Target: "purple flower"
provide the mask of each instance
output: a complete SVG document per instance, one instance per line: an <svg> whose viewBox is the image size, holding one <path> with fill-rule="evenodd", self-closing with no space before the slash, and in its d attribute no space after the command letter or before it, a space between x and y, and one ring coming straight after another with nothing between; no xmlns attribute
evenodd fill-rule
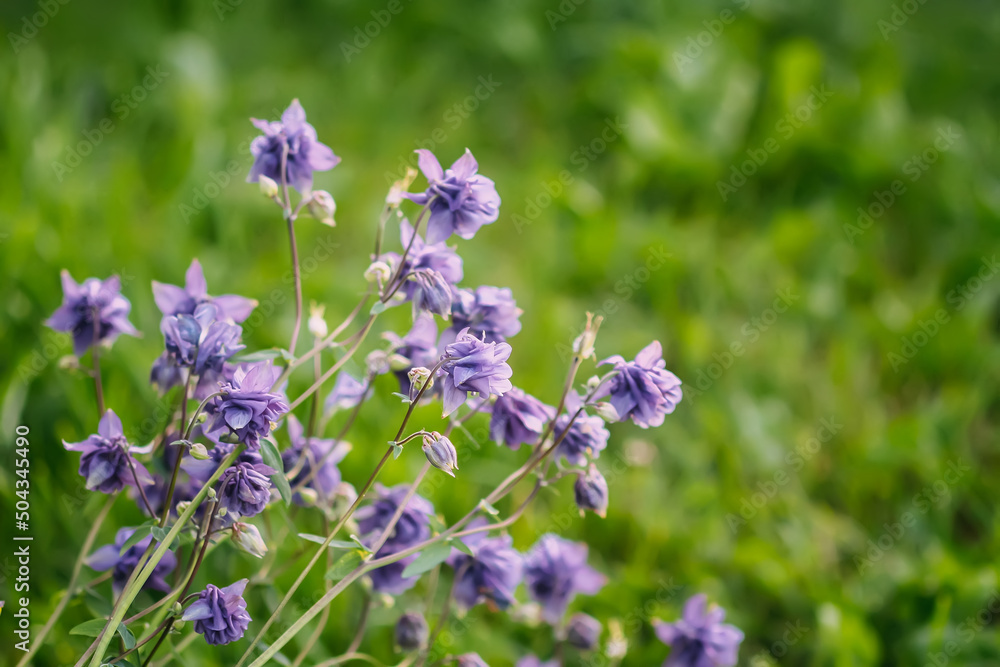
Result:
<svg viewBox="0 0 1000 667"><path fill-rule="evenodd" d="M481 657L478 653L467 653L455 657L455 662L453 663L459 667L490 667Z"/></svg>
<svg viewBox="0 0 1000 667"><path fill-rule="evenodd" d="M463 261L454 249L443 242L431 244L425 242L418 233L415 237L412 225L405 218L400 226L401 243L403 248L410 248L401 272L404 276L419 270L431 270L440 274L446 282L455 285L463 279ZM381 259L394 268L398 265L401 256L396 253L385 253ZM401 288L408 299L412 297L415 286L407 283Z"/></svg>
<svg viewBox="0 0 1000 667"><path fill-rule="evenodd" d="M273 393L269 390L281 372L267 362L248 367L242 366L236 370L232 381L221 388L222 396L217 397L214 402L215 419L207 430L214 433L227 429L236 435L238 439L254 451L260 447L259 438L268 436L271 429L271 423L288 410L288 406L279 394Z"/></svg>
<svg viewBox="0 0 1000 667"><path fill-rule="evenodd" d="M239 517L250 518L262 512L270 499L271 484L270 477L278 472L264 464L237 463L225 471L219 479L219 505Z"/></svg>
<svg viewBox="0 0 1000 667"><path fill-rule="evenodd" d="M634 361L628 363L618 354L603 360L601 364L614 364L614 369L619 372L604 386L595 398L611 395L610 401L622 422L630 416L634 423L642 428L661 425L666 414L671 414L682 398L681 381L670 371L665 370L665 362L662 358L662 349L659 341L654 341L637 354Z"/></svg>
<svg viewBox="0 0 1000 667"><path fill-rule="evenodd" d="M444 416L448 415L464 403L469 392L478 393L482 399L486 399L493 395L501 396L512 388L509 378L513 375L511 368L506 362L512 352L508 343L486 343L470 334L466 328L459 333L455 342L445 348L445 359L440 372L443 377L443 387Z"/></svg>
<svg viewBox="0 0 1000 667"><path fill-rule="evenodd" d="M428 625L423 615L412 612L408 612L401 615L396 624L394 634L396 647L403 651L414 651L424 647L428 641L429 635Z"/></svg>
<svg viewBox="0 0 1000 667"><path fill-rule="evenodd" d="M131 304L120 292L120 279L115 275L103 281L96 278L88 278L81 284L77 284L67 270L62 270L61 275L63 294L63 303L45 323L53 330L72 333L75 355L80 356L95 343L112 342L121 334L137 336L138 332L128 320Z"/></svg>
<svg viewBox="0 0 1000 667"><path fill-rule="evenodd" d="M357 510L354 515L360 530L371 543L377 538L386 527L410 489L410 485L404 484L389 488L377 483L375 487L375 501ZM394 553L413 546L430 537L429 517L434 513L433 505L420 495L414 494L407 504L383 548L390 547Z"/></svg>
<svg viewBox="0 0 1000 667"><path fill-rule="evenodd" d="M285 470L290 472L301 464L299 471L289 483L295 488L305 480L311 478L304 486L315 490L324 498L334 496L342 480L341 474L337 465L352 448L349 444L331 439L313 438L305 439L303 426L294 415L288 415L287 422L291 446L281 453ZM293 500L296 504L305 505L305 501L299 493L294 493ZM318 471L313 476L313 471L318 467Z"/></svg>
<svg viewBox="0 0 1000 667"><path fill-rule="evenodd" d="M423 311L439 315L446 319L450 316L454 290L451 284L439 272L429 269L422 269L409 274L408 283L414 286L412 293L413 314L414 319Z"/></svg>
<svg viewBox="0 0 1000 667"><path fill-rule="evenodd" d="M577 593L595 594L605 585L606 578L587 564L588 546L584 543L573 542L551 534L544 534L524 559L524 574L530 597L541 604L543 619L552 624L557 623L563 616L569 603Z"/></svg>
<svg viewBox="0 0 1000 667"><path fill-rule="evenodd" d="M656 634L660 640L671 647L671 652L662 667L730 667L737 664L739 646L745 635L735 626L722 623L725 617L725 610L714 605L710 610L707 606L707 597L701 593L690 598L685 604L682 619L672 623L667 623L654 619L653 623Z"/></svg>
<svg viewBox="0 0 1000 667"><path fill-rule="evenodd" d="M437 327L433 316L427 313L421 313L415 320L410 331L402 338L391 332L387 332L383 335L391 344L393 352L410 361L408 367L395 373L400 382L402 393L408 393L410 382L408 375L409 370L415 367L432 368L440 356L437 345L438 338Z"/></svg>
<svg viewBox="0 0 1000 667"><path fill-rule="evenodd" d="M404 195L421 206L430 203L430 215L427 227L427 242L433 244L444 241L454 233L464 239L471 239L481 226L497 221L499 213L500 198L492 180L477 174L478 163L468 149L448 170L443 170L436 157L427 149L418 149L418 164L428 183L428 188L424 193Z"/></svg>
<svg viewBox="0 0 1000 667"><path fill-rule="evenodd" d="M181 618L186 621L195 621L194 628L195 632L205 635L206 642L213 645L224 645L242 638L251 620L246 610L246 602L242 596L248 582L246 578L222 589L210 584L198 596L197 600L186 609Z"/></svg>
<svg viewBox="0 0 1000 667"><path fill-rule="evenodd" d="M122 548L135 532L135 528L121 528L117 533L113 544L102 546L87 558L87 565L97 571L105 571L113 569L112 578L113 589L116 597L123 591L126 583L153 538L148 535L121 553ZM173 571L177 563L174 553L168 549L151 574L142 587L169 593L172 587L164 578Z"/></svg>
<svg viewBox="0 0 1000 667"><path fill-rule="evenodd" d="M254 139L250 147L255 160L246 182L257 182L261 174L280 184L285 181L301 193L306 193L311 189L313 171L329 171L341 161L328 146L319 142L314 127L306 121L306 114L296 98L283 113L280 122L255 119L250 120L264 135ZM282 166L283 154L285 154L285 173L282 179Z"/></svg>
<svg viewBox="0 0 1000 667"><path fill-rule="evenodd" d="M591 616L583 613L577 613L571 617L566 627L566 641L571 645L582 650L593 650L598 644L602 630L602 625L598 620Z"/></svg>
<svg viewBox="0 0 1000 667"><path fill-rule="evenodd" d="M371 581L372 589L377 592L389 595L400 595L415 586L420 577L404 577L403 573L407 565L416 560L416 554L404 558L371 571L367 575ZM391 547L382 547L377 554L378 558L389 556L399 551Z"/></svg>
<svg viewBox="0 0 1000 667"><path fill-rule="evenodd" d="M455 570L458 580L454 587L454 595L457 602L465 608L470 608L484 601L493 609L505 610L514 602L514 593L522 578L523 556L512 547L512 538L508 535L488 539L485 533L475 533L462 539L475 555L469 556L454 549L447 562ZM485 525L485 520L476 520L469 527Z"/></svg>
<svg viewBox="0 0 1000 667"><path fill-rule="evenodd" d="M109 494L119 491L127 485L137 486L137 482L145 485L152 484L153 480L145 466L134 458L129 451L129 444L124 434L121 420L110 408L100 420L97 433L78 443L63 443L66 450L82 452L79 469L79 473L86 479L86 489Z"/></svg>
<svg viewBox="0 0 1000 667"><path fill-rule="evenodd" d="M207 294L207 285L202 268L198 260L194 259L186 272L184 288L170 284L153 281L152 286L155 303L165 317L180 314L193 315L200 304L211 303L218 309L218 319L231 323L240 323L247 319L257 305L257 301L236 295L227 295L212 297Z"/></svg>
<svg viewBox="0 0 1000 667"><path fill-rule="evenodd" d="M536 656L532 655L527 655L516 663L516 667L560 667L560 662L556 659L543 662Z"/></svg>
<svg viewBox="0 0 1000 667"><path fill-rule="evenodd" d="M573 422L564 436L562 434L566 429L572 417L572 413L560 415L557 419L554 431L557 437L563 437L557 448L556 454L564 458L572 465L586 465L589 456L595 457L599 456L599 452L605 449L610 435L602 418L589 415L585 412L581 412ZM574 413L576 408L570 408Z"/></svg>
<svg viewBox="0 0 1000 667"><path fill-rule="evenodd" d="M516 451L524 443L533 444L542 434L548 421L552 419L555 409L517 388L513 388L495 401L490 422L490 437L499 444L503 444Z"/></svg>
<svg viewBox="0 0 1000 667"><path fill-rule="evenodd" d="M436 431L428 435L424 434L422 449L431 465L454 477L452 470L457 470L457 451L450 439Z"/></svg>
<svg viewBox="0 0 1000 667"><path fill-rule="evenodd" d="M356 407L363 401L369 386L345 371L341 371L338 375L333 388L325 400L324 407L327 412Z"/></svg>
<svg viewBox="0 0 1000 667"><path fill-rule="evenodd" d="M187 456L182 463L182 469L190 475L192 479L196 480L202 484L212 476L227 456L231 454L236 444L219 441L216 436L222 433L209 434L202 431L204 425L197 425L192 433L192 440L196 441L203 436L212 441L213 445L209 452L209 458L202 460ZM237 456L232 465L244 463L252 466L263 463L263 459L259 451L252 451L245 449Z"/></svg>
<svg viewBox="0 0 1000 667"><path fill-rule="evenodd" d="M520 316L523 312L516 304L510 289L491 286L480 286L474 291L466 289L457 290L452 305L452 330L457 332L467 327L472 334L479 338L484 338L486 342L502 342L518 333L521 329Z"/></svg>
<svg viewBox="0 0 1000 667"><path fill-rule="evenodd" d="M574 486L575 501L582 514L587 510L593 511L603 519L606 515L609 500L607 482L603 476L592 463L586 473L577 477Z"/></svg>
<svg viewBox="0 0 1000 667"><path fill-rule="evenodd" d="M210 372L216 378L221 377L224 362L237 352L245 348L240 342L242 327L217 319L219 312L217 305L207 303L197 306L193 315L182 314L163 317L160 328L165 340L166 358L162 357L155 362L151 376L158 380L162 375L168 383L165 374L170 365L189 368L191 373L200 376Z"/></svg>

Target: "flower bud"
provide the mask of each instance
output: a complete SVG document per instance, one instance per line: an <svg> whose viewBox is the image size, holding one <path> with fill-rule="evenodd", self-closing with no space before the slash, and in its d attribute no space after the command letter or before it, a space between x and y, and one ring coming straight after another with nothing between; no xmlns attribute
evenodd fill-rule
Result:
<svg viewBox="0 0 1000 667"><path fill-rule="evenodd" d="M571 617L566 628L566 641L571 645L581 650L592 650L597 647L602 630L602 625L598 620L586 614L579 613Z"/></svg>
<svg viewBox="0 0 1000 667"><path fill-rule="evenodd" d="M392 271L388 264L383 261L375 261L368 267L364 273L365 280L370 283L383 283L391 278Z"/></svg>
<svg viewBox="0 0 1000 667"><path fill-rule="evenodd" d="M433 387L434 380L429 369L422 367L415 367L409 371L408 375L410 382L409 399L414 402L422 390L426 391Z"/></svg>
<svg viewBox="0 0 1000 667"><path fill-rule="evenodd" d="M391 371L396 372L407 370L412 367L412 361L403 355L398 353L391 353L388 358L389 367Z"/></svg>
<svg viewBox="0 0 1000 667"><path fill-rule="evenodd" d="M333 227L336 225L334 218L336 207L335 201L328 191L318 190L313 193L309 201L308 207L311 215L324 224Z"/></svg>
<svg viewBox="0 0 1000 667"><path fill-rule="evenodd" d="M457 470L457 452L454 446L448 438L435 431L428 435L423 435L423 444L422 448L428 461L435 467L454 477L452 470Z"/></svg>
<svg viewBox="0 0 1000 667"><path fill-rule="evenodd" d="M189 451L192 457L197 460L206 460L210 458L210 455L205 445L201 443L195 443L190 446Z"/></svg>
<svg viewBox="0 0 1000 667"><path fill-rule="evenodd" d="M262 174L258 178L259 187L262 194L269 199L273 199L277 197L279 190L278 184L272 179Z"/></svg>
<svg viewBox="0 0 1000 667"><path fill-rule="evenodd" d="M190 506L190 501L181 501L176 504L176 512L178 516L184 514Z"/></svg>
<svg viewBox="0 0 1000 667"><path fill-rule="evenodd" d="M608 657L614 660L621 660L626 656L628 648L628 642L625 636L620 622L616 619L612 619L609 623L609 633L610 635L605 652Z"/></svg>
<svg viewBox="0 0 1000 667"><path fill-rule="evenodd" d="M421 649L426 645L429 635L429 630L426 621L422 615L408 611L398 619L395 628L395 644L398 650L405 652L415 651Z"/></svg>
<svg viewBox="0 0 1000 667"><path fill-rule="evenodd" d="M234 545L239 549L258 558L262 558L267 552L267 547L262 538L258 529L253 524L237 522L232 525L231 532L231 539Z"/></svg>
<svg viewBox="0 0 1000 667"><path fill-rule="evenodd" d="M619 416L617 411L611 403L607 402L599 402L594 407L596 412L605 422L614 423L619 421Z"/></svg>
<svg viewBox="0 0 1000 667"><path fill-rule="evenodd" d="M303 487L297 492L302 503L306 506L311 506L316 505L319 498L318 494L315 489L308 487Z"/></svg>
<svg viewBox="0 0 1000 667"><path fill-rule="evenodd" d="M602 316L594 317L592 313L587 313L587 323L583 332L574 342L573 347L573 351L583 359L591 358L596 356L594 348L598 331L603 320Z"/></svg>
<svg viewBox="0 0 1000 667"><path fill-rule="evenodd" d="M310 314L307 325L310 332L316 339L325 339L328 334L328 326L324 319L325 305L319 304L312 302L310 309Z"/></svg>
<svg viewBox="0 0 1000 667"><path fill-rule="evenodd" d="M593 511L601 517L605 517L608 504L608 487L605 478L592 463L585 474L578 476L574 486L575 501L582 514L587 510Z"/></svg>

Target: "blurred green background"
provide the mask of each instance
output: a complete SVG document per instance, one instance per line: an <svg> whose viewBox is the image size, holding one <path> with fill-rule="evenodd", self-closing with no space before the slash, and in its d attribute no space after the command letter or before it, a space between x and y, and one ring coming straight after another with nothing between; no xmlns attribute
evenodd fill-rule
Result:
<svg viewBox="0 0 1000 667"><path fill-rule="evenodd" d="M567 347L590 309L606 313L597 354L631 356L655 337L663 342L667 364L685 381L685 400L660 430L617 425L601 461L612 491L608 519L577 516L569 485L544 494L511 533L522 550L551 528L591 546L591 562L611 579L601 594L572 605L604 620L619 619L629 645L625 665L659 665L667 651L650 629L649 618L675 619L686 597L704 590L746 634L741 665L999 665L996 489L1000 486L996 447L1000 214L998 136L1000 11L990 2L866 2L511 0L502 3L410 2L385 21L388 2L39 3L16 0L0 7L5 41L0 58L0 257L5 279L0 313L3 469L13 468L10 440L18 423L32 428L35 553L32 598L36 632L54 607L100 500L89 497L60 439L79 440L95 429L92 387L57 366L71 346L40 324L61 302L58 271L67 267L77 279L120 273L143 339L121 338L103 359L109 404L134 428L161 405L146 378L162 344L149 280L179 283L192 256L203 261L211 291L266 299L277 288L286 300L246 336L252 349L285 344L293 318L285 231L277 212L242 178L249 167L250 116L275 119L294 96L343 163L315 180L339 202L335 230L306 219L298 227L303 258L333 242L335 256L306 274L305 297L325 303L332 323L355 305L385 190L418 145L431 148L447 165L469 146L503 198L500 220L459 246L468 285L509 285L525 312L512 357L516 384L552 403L564 380ZM529 651L550 657L552 634L479 607L456 634L455 650L479 650L492 665L509 665ZM455 481L439 479L421 489L450 520L458 518L525 456L484 442ZM355 484L363 482L403 412L387 379L361 414L342 473ZM71 664L88 641L66 634L101 605L92 594L75 599L35 665ZM362 594L355 589L339 598L310 664L343 651L352 636ZM222 584L254 573L259 563L222 545L198 581ZM391 661L390 628L401 608L423 604L417 592L376 613L364 649ZM246 645L210 649L198 641L185 654L185 665L231 665ZM385 470L386 484L412 479L423 459L413 450ZM97 542L110 543L116 526L140 523L139 510L123 499ZM248 593L255 630L279 597L259 586ZM3 536L10 533L13 484L9 471L1 483ZM322 587L321 567L294 603L305 610ZM378 324L403 331L409 316L399 311ZM301 530L321 532L317 515L301 513ZM11 656L10 619L4 614L2 653ZM420 425L435 426L435 407L418 413ZM301 558L277 582L287 591ZM505 512L528 491L522 488L500 508ZM9 539L0 556L10 577Z"/></svg>

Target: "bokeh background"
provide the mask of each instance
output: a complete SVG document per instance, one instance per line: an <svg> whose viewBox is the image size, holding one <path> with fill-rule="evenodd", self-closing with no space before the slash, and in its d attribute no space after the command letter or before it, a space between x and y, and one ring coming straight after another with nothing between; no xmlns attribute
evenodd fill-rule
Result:
<svg viewBox="0 0 1000 667"><path fill-rule="evenodd" d="M325 303L332 323L356 303L384 192L417 146L429 147L447 164L469 146L504 198L500 220L460 246L468 285L510 286L524 312L512 359L516 385L553 402L564 379L567 347L590 310L606 314L597 353L630 357L654 338L662 340L668 365L685 381L685 400L662 428L648 432L619 424L601 461L612 488L608 519L576 515L569 485L543 495L511 534L523 550L549 529L590 544L592 564L610 577L605 590L572 606L606 620L619 619L629 644L625 665L657 665L668 651L652 634L649 618L675 619L686 597L704 590L746 634L741 665L999 665L996 489L1000 487L997 452L1000 183L997 166L1000 14L990 2L867 2L511 0L502 3L402 2L383 26L387 2L13 2L0 6L0 199L2 463L3 536L10 534L14 427L32 428L33 531L36 536L32 598L37 630L57 601L99 500L89 497L60 439L79 440L95 428L91 385L58 367L70 344L41 325L61 300L58 271L66 267L78 278L120 274L143 339L122 338L103 359L109 404L132 426L160 406L147 373L162 344L149 280L179 283L192 256L203 261L211 291L265 299L276 288L290 299L286 234L276 211L244 180L253 130L247 117L273 118L297 96L323 139L344 161L316 181L338 199L337 228L306 219L298 227L302 255L336 243L335 255L306 276L305 298ZM479 650L492 665L509 665L529 651L550 656L552 634L477 607L457 634L455 649ZM484 441L456 479L422 488L448 520L458 518L523 457ZM387 380L361 414L342 473L362 483L402 414ZM70 664L89 641L66 633L101 610L108 584L74 600L36 665ZM337 654L350 642L362 595L357 588L339 598L311 662ZM198 579L222 584L254 573L259 563L222 545ZM247 334L251 349L284 344L294 315L288 299ZM390 627L401 608L421 604L416 594L376 613L364 649L391 663ZM230 665L243 648L210 649L196 641L183 665ZM121 500L97 543L110 543L115 527L143 520L133 504ZM414 450L385 470L386 484L411 479L423 460ZM249 594L256 629L279 596L262 585ZM303 610L323 586L320 567L295 602ZM406 330L406 312L380 319L379 327ZM302 513L302 531L321 532L318 516ZM297 570L292 560L276 587L285 591ZM2 653L11 656L10 622L5 614ZM0 558L10 587L9 539ZM417 414L423 425L437 424L431 407Z"/></svg>

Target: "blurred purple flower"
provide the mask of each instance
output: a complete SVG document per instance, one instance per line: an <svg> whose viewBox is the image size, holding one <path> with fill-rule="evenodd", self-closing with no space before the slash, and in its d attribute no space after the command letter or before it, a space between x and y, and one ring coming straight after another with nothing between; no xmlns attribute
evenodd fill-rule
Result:
<svg viewBox="0 0 1000 667"><path fill-rule="evenodd" d="M594 649L598 644L603 627L597 619L587 614L577 613L572 616L566 626L565 633L567 643L581 650L589 651Z"/></svg>
<svg viewBox="0 0 1000 667"><path fill-rule="evenodd" d="M572 465L586 465L589 456L598 457L600 452L606 448L610 435L602 418L582 412L575 419L564 437L562 434L566 429L576 408L571 408L571 412L562 414L557 418L554 432L557 438L562 437L555 454L564 458Z"/></svg>
<svg viewBox="0 0 1000 667"><path fill-rule="evenodd" d="M337 465L351 449L350 443L314 437L306 440L302 425L294 415L289 415L287 419L288 430L291 446L282 453L284 469L289 472L296 468L302 459L301 467L294 478L289 480L292 487L296 487L311 476L313 478L303 487L315 489L323 498L329 498L335 494L342 480L341 474ZM295 493L292 501L300 505L307 504L301 494ZM317 465L320 469L313 475Z"/></svg>
<svg viewBox="0 0 1000 667"><path fill-rule="evenodd" d="M433 505L423 497L415 494L406 505L391 534L376 554L377 558L388 556L413 546L430 537L429 517L433 515ZM387 526L410 489L410 485L404 484L389 488L375 484L375 501L357 510L354 514L365 543L372 546ZM374 570L369 573L374 590L392 595L397 595L413 587L420 577L403 578L402 573L407 565L417 558L415 554Z"/></svg>
<svg viewBox="0 0 1000 667"><path fill-rule="evenodd" d="M272 422L289 409L280 395L269 391L280 374L280 370L272 366L270 362L264 362L249 367L241 366L236 370L232 381L221 388L222 395L214 399L214 420L206 431L214 433L227 429L233 433L251 450L256 450L260 447L259 439L270 434Z"/></svg>
<svg viewBox="0 0 1000 667"><path fill-rule="evenodd" d="M536 656L532 655L528 655L521 659L516 663L516 667L560 667L560 662L556 659L543 662Z"/></svg>
<svg viewBox="0 0 1000 667"><path fill-rule="evenodd" d="M428 189L423 193L403 195L419 205L430 204L430 215L427 226L427 243L434 244L444 241L454 233L464 239L471 239L481 226L497 221L499 213L500 198L492 180L477 174L478 163L468 149L449 169L443 170L436 157L427 149L418 149L418 164L428 183Z"/></svg>
<svg viewBox="0 0 1000 667"><path fill-rule="evenodd" d="M185 275L185 288L152 280L152 286L155 303L165 317L180 314L194 315L196 309L200 304L209 303L215 305L218 310L218 319L231 323L238 324L246 320L257 305L257 301L236 295L208 296L207 285L201 265L197 259L193 259Z"/></svg>
<svg viewBox="0 0 1000 667"><path fill-rule="evenodd" d="M134 458L129 451L129 444L124 434L121 420L110 408L100 420L97 433L78 443L63 443L66 450L82 452L79 469L79 473L86 479L86 489L109 494L119 491L127 485L137 486L136 476L140 484L147 485L152 484L153 480L145 466Z"/></svg>
<svg viewBox="0 0 1000 667"><path fill-rule="evenodd" d="M465 653L467 654L462 654L455 657L455 664L459 667L490 667L481 657L478 653Z"/></svg>
<svg viewBox="0 0 1000 667"><path fill-rule="evenodd" d="M102 546L89 556L86 562L88 566L97 571L105 571L113 569L112 576L113 591L116 597L123 591L126 583L153 538L148 535L121 553L122 548L135 532L135 528L120 528L117 533L113 544ZM169 592L172 587L164 578L173 571L177 563L175 554L167 550L142 588Z"/></svg>
<svg viewBox="0 0 1000 667"><path fill-rule="evenodd" d="M287 151L285 159L285 181L303 194L311 189L313 171L329 171L341 161L328 146L319 142L314 127L306 121L306 113L296 98L283 113L280 121L250 120L264 135L254 139L250 148L255 160L246 182L257 182L261 175L266 176L280 185L283 181L282 174L282 155Z"/></svg>
<svg viewBox="0 0 1000 667"><path fill-rule="evenodd" d="M475 555L470 557L454 548L447 562L455 571L458 579L454 587L455 600L463 607L470 608L484 601L493 609L505 610L514 602L514 593L522 578L523 556L512 547L512 539L509 534L489 539L484 531L467 536L463 540ZM485 519L471 522L470 527L485 526Z"/></svg>
<svg viewBox="0 0 1000 667"><path fill-rule="evenodd" d="M222 589L210 584L199 594L197 600L186 609L181 617L185 621L195 621L194 628L196 632L204 635L207 643L213 645L224 645L242 638L251 620L246 608L246 602L242 596L248 582L246 578Z"/></svg>
<svg viewBox="0 0 1000 667"><path fill-rule="evenodd" d="M512 352L508 343L486 343L470 334L466 328L459 333L455 342L445 348L445 360L441 367L440 373L443 377L443 415L447 416L464 403L469 392L478 393L481 398L486 399L493 395L501 396L512 388L509 378L513 375L511 368L506 362Z"/></svg>
<svg viewBox="0 0 1000 667"><path fill-rule="evenodd" d="M60 273L63 291L63 303L44 324L57 331L72 333L75 355L80 356L95 343L112 342L121 334L136 336L140 335L128 319L131 306L129 300L120 294L121 286L119 276L112 276L103 281L96 278L88 278L81 284L77 284L68 271L64 270Z"/></svg>
<svg viewBox="0 0 1000 667"><path fill-rule="evenodd" d="M587 564L588 546L584 543L573 542L551 534L544 534L525 557L524 574L530 597L541 604L543 618L552 625L558 623L563 616L569 603L577 593L596 594L605 584L608 579Z"/></svg>
<svg viewBox="0 0 1000 667"><path fill-rule="evenodd" d="M604 360L600 364L613 364L618 374L602 387L595 398L611 395L610 401L622 422L630 416L634 423L642 428L661 425L666 414L671 414L682 398L681 382L676 375L665 369L665 362L662 358L662 349L659 341L654 341L637 354L634 361L628 363L618 354Z"/></svg>
<svg viewBox="0 0 1000 667"><path fill-rule="evenodd" d="M413 314L414 320L423 311L438 315L446 319L450 316L454 291L453 287L439 272L429 269L422 269L409 274L408 284L413 286L412 295Z"/></svg>
<svg viewBox="0 0 1000 667"><path fill-rule="evenodd" d="M207 302L196 307L193 315L184 314L165 316L161 322L161 331L165 338L166 358L162 357L155 362L151 376L157 380L157 384L161 386L160 377L169 382L167 376L169 365L190 368L190 373L199 376L209 373L221 378L224 362L246 346L240 343L241 326L217 319L219 312L218 307Z"/></svg>
<svg viewBox="0 0 1000 667"><path fill-rule="evenodd" d="M270 499L271 480L269 476L277 473L274 469L264 464L237 463L226 470L219 479L219 505L238 517L250 518L262 512Z"/></svg>
<svg viewBox="0 0 1000 667"><path fill-rule="evenodd" d="M497 399L493 406L490 424L490 437L499 444L503 444L516 451L524 443L533 444L543 433L547 423L554 415L555 410L534 397L515 387Z"/></svg>
<svg viewBox="0 0 1000 667"><path fill-rule="evenodd" d="M401 651L414 651L426 646L429 636L429 628L423 615L413 612L407 612L400 616L396 623L394 633L395 644Z"/></svg>
<svg viewBox="0 0 1000 667"><path fill-rule="evenodd" d="M592 463L586 473L577 477L574 486L575 501L582 514L584 511L591 510L604 519L607 510L609 499L607 482L603 476Z"/></svg>
<svg viewBox="0 0 1000 667"><path fill-rule="evenodd" d="M448 283L455 285L463 279L463 263L461 258L452 247L447 246L443 241L435 244L426 243L418 233L415 237L412 225L405 218L400 225L400 239L403 248L410 248L400 274L405 276L416 271L431 270L438 272ZM398 265L401 255L393 252L382 254L381 259L395 269ZM415 286L411 284L405 284L401 288L408 299L412 297Z"/></svg>
<svg viewBox="0 0 1000 667"><path fill-rule="evenodd" d="M457 332L467 327L476 338L483 338L487 342L503 342L521 331L520 317L524 310L517 307L510 288L500 288L492 286L481 286L473 290L463 289L457 290L451 308L453 321L450 331Z"/></svg>
<svg viewBox="0 0 1000 667"><path fill-rule="evenodd" d="M403 338L392 332L383 333L383 337L389 341L392 348L392 352L408 360L409 366L395 373L399 381L402 393L409 393L410 383L408 372L415 367L432 368L439 358L437 326L433 316L427 313L421 313L414 321L410 330Z"/></svg>
<svg viewBox="0 0 1000 667"><path fill-rule="evenodd" d="M346 371L342 371L337 374L336 382L324 403L325 412L333 412L337 410L354 408L363 401L369 385L360 381Z"/></svg>
<svg viewBox="0 0 1000 667"><path fill-rule="evenodd" d="M730 667L737 664L739 646L744 637L744 633L732 625L722 623L726 613L721 607L707 608L707 595L699 594L690 598L685 604L682 618L674 623L666 623L654 618L653 625L658 638L671 647L671 652L662 667Z"/></svg>

